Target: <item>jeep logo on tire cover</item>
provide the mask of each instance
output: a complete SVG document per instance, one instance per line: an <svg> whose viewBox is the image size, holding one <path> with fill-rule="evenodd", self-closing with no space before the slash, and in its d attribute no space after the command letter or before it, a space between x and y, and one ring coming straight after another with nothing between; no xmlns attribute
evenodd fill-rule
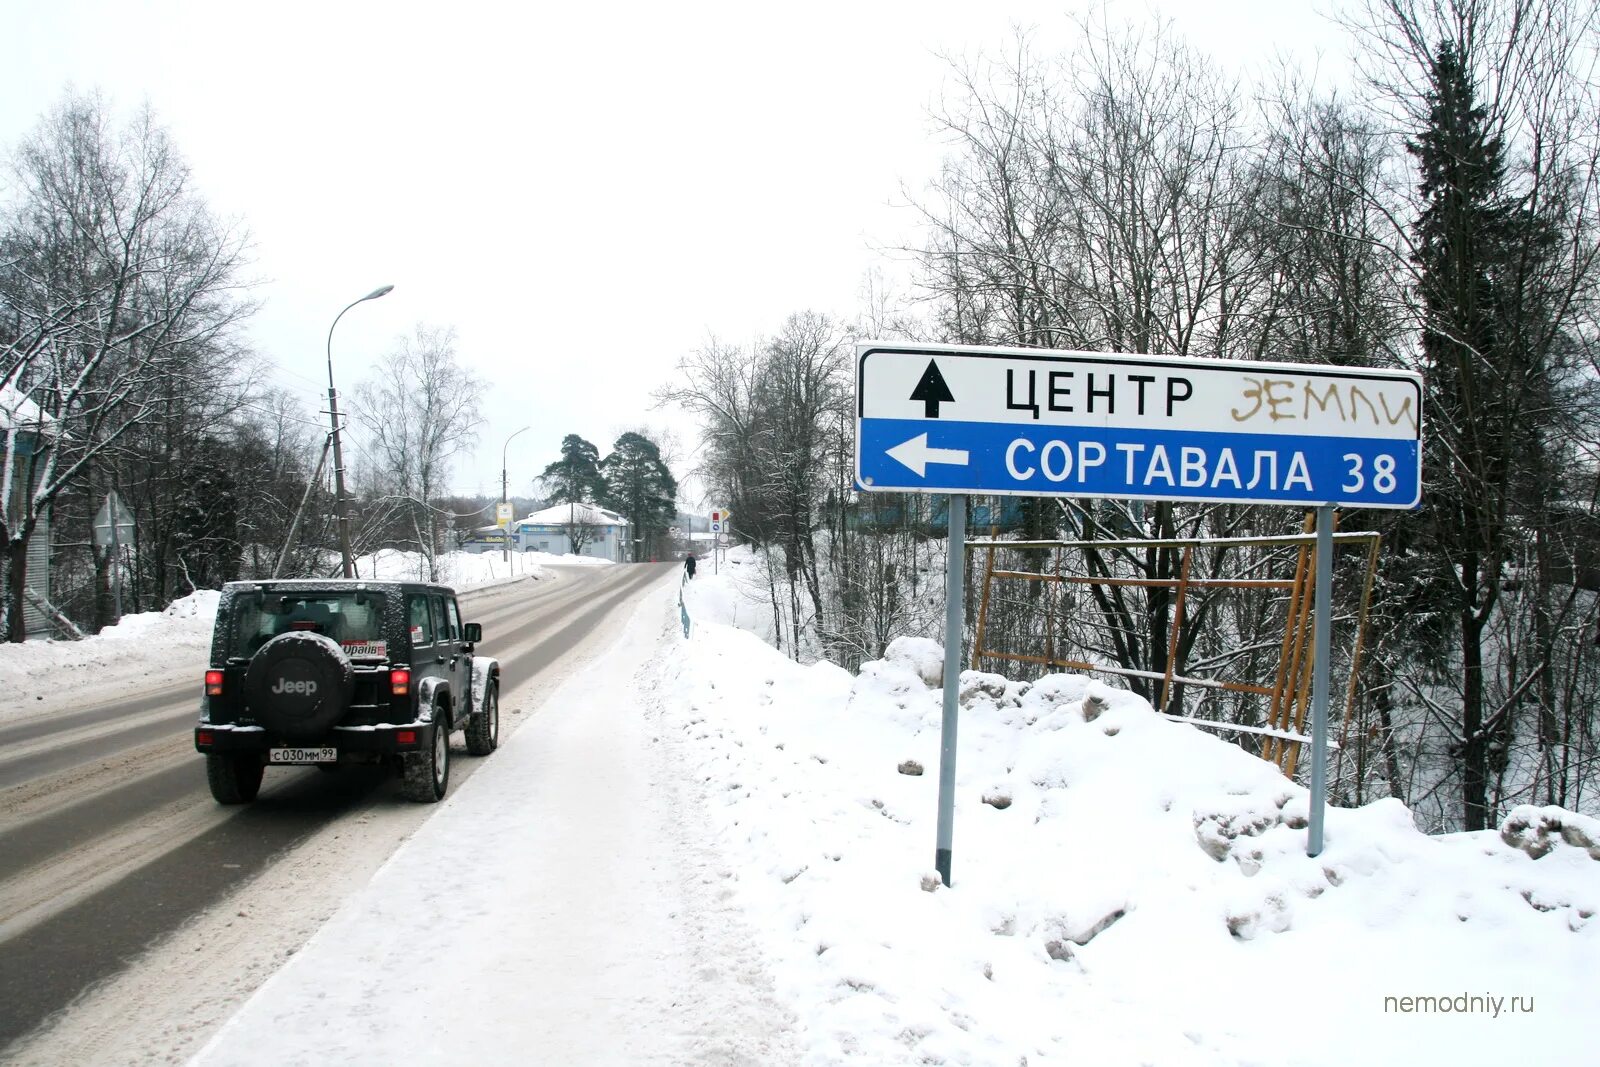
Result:
<svg viewBox="0 0 1600 1067"><path fill-rule="evenodd" d="M317 662L301 656L291 656L280 660L266 679L267 683L263 692L264 699L271 702L284 718L283 722L293 722L316 716L332 691Z"/></svg>

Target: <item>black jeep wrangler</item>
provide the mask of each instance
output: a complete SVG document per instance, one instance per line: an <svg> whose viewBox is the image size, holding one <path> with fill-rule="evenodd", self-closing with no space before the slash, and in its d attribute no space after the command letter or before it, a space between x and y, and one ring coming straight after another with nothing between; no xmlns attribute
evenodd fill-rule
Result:
<svg viewBox="0 0 1600 1067"><path fill-rule="evenodd" d="M234 805L255 799L267 764L313 764L329 770L341 763L389 763L400 772L406 797L427 804L443 798L448 785L450 732L462 729L470 753L485 756L498 746L498 661L474 655L482 626L462 623L454 591L443 586L408 582L330 579L229 582L221 592L195 745L206 757L209 786L217 802Z"/></svg>

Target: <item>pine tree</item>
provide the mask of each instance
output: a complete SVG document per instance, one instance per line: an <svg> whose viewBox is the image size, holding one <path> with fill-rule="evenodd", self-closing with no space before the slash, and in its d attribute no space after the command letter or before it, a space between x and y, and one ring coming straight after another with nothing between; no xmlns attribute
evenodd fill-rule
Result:
<svg viewBox="0 0 1600 1067"><path fill-rule="evenodd" d="M1424 320L1421 341L1428 392L1425 507L1419 541L1431 560L1430 590L1455 621L1460 655L1459 741L1453 750L1461 777L1464 827L1474 831L1490 824L1489 787L1497 751L1503 756L1512 725L1508 708L1486 721L1485 634L1498 600L1517 510L1540 491L1536 477L1543 449L1538 413L1550 397L1550 374L1543 346L1525 343L1528 318L1539 315L1537 288L1524 283L1552 246L1541 222L1520 206L1508 187L1504 144L1478 100L1471 70L1456 44L1447 40L1439 46L1430 68L1429 124L1408 147L1418 162L1423 209L1414 227Z"/></svg>
<svg viewBox="0 0 1600 1067"><path fill-rule="evenodd" d="M577 434L568 434L563 439L561 447L561 459L548 465L542 475L547 490L555 502L571 504L598 501L605 495L605 480L601 472L599 451L596 446Z"/></svg>
<svg viewBox="0 0 1600 1067"><path fill-rule="evenodd" d="M628 519L638 553L659 554L659 542L675 519L677 484L660 455L658 447L646 437L634 432L627 432L618 437L602 466L606 489L602 502Z"/></svg>

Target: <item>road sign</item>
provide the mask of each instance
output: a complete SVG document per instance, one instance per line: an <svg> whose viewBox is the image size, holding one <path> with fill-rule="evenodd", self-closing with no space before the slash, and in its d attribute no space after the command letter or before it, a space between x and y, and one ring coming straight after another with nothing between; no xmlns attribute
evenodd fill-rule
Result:
<svg viewBox="0 0 1600 1067"><path fill-rule="evenodd" d="M857 348L857 483L871 491L1136 498L1165 500L1413 508L1421 495L1421 379L1414 373L1357 368L1101 353L880 343L866 343Z"/></svg>
<svg viewBox="0 0 1600 1067"><path fill-rule="evenodd" d="M112 549L111 571L113 578L113 597L115 617L120 620L122 616L122 546L133 542L136 533L135 516L122 504L118 492L111 490L93 519L93 540L98 549Z"/></svg>
<svg viewBox="0 0 1600 1067"><path fill-rule="evenodd" d="M108 495L93 519L93 540L98 547L104 548L133 542L135 534L135 518L121 501L114 489Z"/></svg>
<svg viewBox="0 0 1600 1067"><path fill-rule="evenodd" d="M507 502L496 502L496 525L503 527L507 527L512 522L514 515L514 504Z"/></svg>

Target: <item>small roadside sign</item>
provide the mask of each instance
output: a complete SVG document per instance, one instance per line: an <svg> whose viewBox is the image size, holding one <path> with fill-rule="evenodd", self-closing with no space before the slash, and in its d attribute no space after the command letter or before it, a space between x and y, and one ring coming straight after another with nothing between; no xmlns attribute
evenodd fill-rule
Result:
<svg viewBox="0 0 1600 1067"><path fill-rule="evenodd" d="M1421 379L1410 372L1277 363L1039 350L867 343L857 349L857 484L868 491L1096 497L1413 509L1421 496Z"/></svg>
<svg viewBox="0 0 1600 1067"><path fill-rule="evenodd" d="M114 609L116 619L122 618L122 546L133 543L136 532L135 516L123 505L117 492L111 490L93 519L93 540L98 549L112 549L112 566Z"/></svg>
<svg viewBox="0 0 1600 1067"><path fill-rule="evenodd" d="M130 510L123 505L114 489L108 495L93 519L93 539L97 547L104 548L133 542L136 530L135 518Z"/></svg>
<svg viewBox="0 0 1600 1067"><path fill-rule="evenodd" d="M507 527L512 522L514 515L514 505L509 502L498 502L496 505L496 525L503 527Z"/></svg>

